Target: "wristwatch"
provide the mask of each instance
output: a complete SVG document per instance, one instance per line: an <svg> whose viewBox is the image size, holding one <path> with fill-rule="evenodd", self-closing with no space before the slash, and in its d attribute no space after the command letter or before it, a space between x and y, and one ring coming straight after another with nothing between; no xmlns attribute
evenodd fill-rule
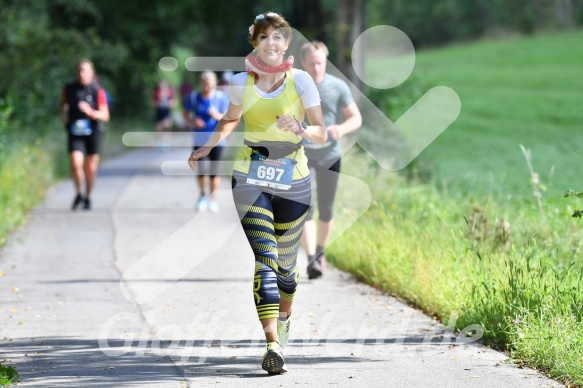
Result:
<svg viewBox="0 0 583 388"><path fill-rule="evenodd" d="M303 121L298 121L298 124L299 128L295 133L296 135L300 135L304 133L307 129L307 124Z"/></svg>

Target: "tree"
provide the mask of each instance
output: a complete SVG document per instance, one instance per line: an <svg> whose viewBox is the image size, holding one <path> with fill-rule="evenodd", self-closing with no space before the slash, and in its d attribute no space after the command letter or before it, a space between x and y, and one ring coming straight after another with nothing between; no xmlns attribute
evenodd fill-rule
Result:
<svg viewBox="0 0 583 388"><path fill-rule="evenodd" d="M356 86L362 90L363 83L354 71L351 59L352 49L355 42L364 30L365 26L365 0L339 0L337 8L336 39L337 46L336 57L336 67ZM357 58L359 60L363 62L364 58Z"/></svg>
<svg viewBox="0 0 583 388"><path fill-rule="evenodd" d="M573 13L573 0L555 0L556 13L556 17L558 25L563 28L569 28L573 27L574 22Z"/></svg>

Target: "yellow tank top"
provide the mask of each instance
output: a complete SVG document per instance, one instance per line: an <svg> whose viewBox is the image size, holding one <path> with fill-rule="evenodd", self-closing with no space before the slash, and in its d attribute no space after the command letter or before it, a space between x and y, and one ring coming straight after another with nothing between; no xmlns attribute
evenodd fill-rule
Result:
<svg viewBox="0 0 583 388"><path fill-rule="evenodd" d="M300 98L295 87L291 71L286 71L286 83L283 93L273 98L266 98L259 96L255 89L254 83L255 75L249 74L242 100L242 107L244 123L244 139L253 143L268 141L287 142L297 144L302 140L292 132L277 129L276 116L285 114L289 114L299 120L303 119L305 112ZM310 175L303 146L297 151L284 157L297 160L293 176L293 180L301 179ZM244 145L238 153L233 169L245 173L249 172L252 149Z"/></svg>

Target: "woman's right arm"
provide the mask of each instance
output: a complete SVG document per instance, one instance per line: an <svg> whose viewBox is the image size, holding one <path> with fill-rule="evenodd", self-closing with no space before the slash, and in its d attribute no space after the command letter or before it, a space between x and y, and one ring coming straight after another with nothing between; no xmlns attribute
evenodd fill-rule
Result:
<svg viewBox="0 0 583 388"><path fill-rule="evenodd" d="M204 147L208 147L212 148L218 144L221 141L226 138L229 134L233 132L240 120L242 113L242 105L235 105L230 102L227 112L223 116L215 128L214 132Z"/></svg>
<svg viewBox="0 0 583 388"><path fill-rule="evenodd" d="M322 111L321 106L318 105L305 110L307 116L310 122L310 124L304 132L300 136L308 140L321 145L326 143L327 137L327 132L324 120Z"/></svg>
<svg viewBox="0 0 583 388"><path fill-rule="evenodd" d="M205 145L192 152L190 158L188 159L188 163L193 172L197 168L196 163L200 158L204 157L210 153L211 149L224 139L231 133L232 133L240 121L242 113L242 105L235 105L230 103L227 111L215 128L213 133Z"/></svg>

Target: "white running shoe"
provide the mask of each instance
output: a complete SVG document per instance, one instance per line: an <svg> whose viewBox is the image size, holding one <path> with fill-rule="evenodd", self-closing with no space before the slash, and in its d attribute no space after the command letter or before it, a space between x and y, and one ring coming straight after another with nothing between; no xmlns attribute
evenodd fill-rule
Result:
<svg viewBox="0 0 583 388"><path fill-rule="evenodd" d="M262 362L262 367L269 375L286 373L287 369L283 355L283 350L281 345L276 341L267 343L267 348L266 352L263 357Z"/></svg>
<svg viewBox="0 0 583 388"><path fill-rule="evenodd" d="M220 211L220 208L218 204L214 199L210 199L208 202L208 210L214 213L216 213Z"/></svg>
<svg viewBox="0 0 583 388"><path fill-rule="evenodd" d="M201 196L197 202L195 208L198 211L203 212L207 210L208 201L206 196Z"/></svg>
<svg viewBox="0 0 583 388"><path fill-rule="evenodd" d="M277 330L278 340L281 345L282 349L283 347L284 349L287 344L289 337L289 333L291 320L291 316L288 316L288 317L285 321L281 320L278 317L277 322Z"/></svg>

